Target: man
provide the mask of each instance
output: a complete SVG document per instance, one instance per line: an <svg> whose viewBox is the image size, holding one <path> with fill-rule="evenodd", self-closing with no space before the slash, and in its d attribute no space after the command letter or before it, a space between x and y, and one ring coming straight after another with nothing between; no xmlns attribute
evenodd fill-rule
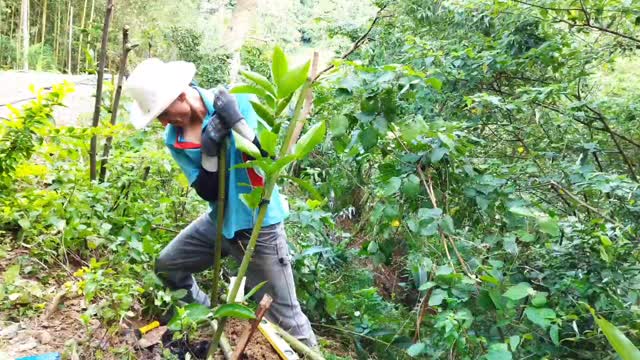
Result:
<svg viewBox="0 0 640 360"><path fill-rule="evenodd" d="M197 285L192 274L213 268L216 227L216 202L218 195L218 153L232 129L260 148L259 142L254 132L258 119L246 95L233 96L221 88L214 93L191 84L196 71L192 63L178 61L165 63L153 58L142 62L132 71L127 81L126 90L134 101L130 110L130 120L137 129L144 128L157 118L165 127L165 144L198 195L209 202L211 211L202 215L183 230L163 249L156 262L156 272L170 289L185 289L189 292L183 300L210 306L210 299ZM308 319L303 313L297 300L283 222L288 214L287 204L276 189L273 193L247 274L246 284L249 289L264 281L268 282L255 296L260 299L266 291L274 299L266 318L277 324L308 345L316 346L316 339ZM224 256L230 255L241 261L257 216L257 211L249 208L241 201L239 195L251 192L252 188L265 185L263 178L252 169L237 169L233 166L251 160L236 148L234 139L231 135L227 155L227 202L224 212L225 218L222 232L224 236L222 252Z"/></svg>

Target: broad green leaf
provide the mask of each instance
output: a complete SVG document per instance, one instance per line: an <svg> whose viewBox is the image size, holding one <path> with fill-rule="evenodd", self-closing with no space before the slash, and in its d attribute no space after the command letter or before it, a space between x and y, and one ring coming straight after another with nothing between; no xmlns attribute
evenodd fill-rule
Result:
<svg viewBox="0 0 640 360"><path fill-rule="evenodd" d="M518 252L518 246L516 242L516 236L512 234L509 235L504 237L503 240L503 249L509 253L515 256Z"/></svg>
<svg viewBox="0 0 640 360"><path fill-rule="evenodd" d="M417 216L421 219L435 219L440 217L443 213L441 209L439 208L420 208L417 213Z"/></svg>
<svg viewBox="0 0 640 360"><path fill-rule="evenodd" d="M258 133L258 136L261 147L271 156L276 156L276 149L278 140L278 136L272 132L265 129Z"/></svg>
<svg viewBox="0 0 640 360"><path fill-rule="evenodd" d="M229 92L233 94L252 94L256 95L261 98L266 98L268 93L262 88L260 87L249 85L238 85L231 89Z"/></svg>
<svg viewBox="0 0 640 360"><path fill-rule="evenodd" d="M431 153L430 159L432 163L436 163L440 161L445 154L449 152L449 149L442 147L436 147Z"/></svg>
<svg viewBox="0 0 640 360"><path fill-rule="evenodd" d="M514 206L514 207L509 208L509 211L515 214L527 217L536 217L536 215L535 211L529 208L525 207L518 206Z"/></svg>
<svg viewBox="0 0 640 360"><path fill-rule="evenodd" d="M418 288L418 290L423 291L425 291L437 285L435 282L431 281L427 281Z"/></svg>
<svg viewBox="0 0 640 360"><path fill-rule="evenodd" d="M278 100L276 110L274 116L277 117L278 117L287 106L290 102L293 96L293 92L290 96L284 99L282 99Z"/></svg>
<svg viewBox="0 0 640 360"><path fill-rule="evenodd" d="M310 65L309 60L306 63L289 71L286 75L283 76L281 80L278 84L277 91L277 97L280 99L289 97L293 93L304 84L307 79Z"/></svg>
<svg viewBox="0 0 640 360"><path fill-rule="evenodd" d="M8 285L13 284L18 277L19 276L20 268L20 264L16 264L11 266L5 270L4 275L3 273L4 284Z"/></svg>
<svg viewBox="0 0 640 360"><path fill-rule="evenodd" d="M374 254L378 252L379 248L379 246L377 242L375 241L370 241L367 247L367 252L370 254Z"/></svg>
<svg viewBox="0 0 640 360"><path fill-rule="evenodd" d="M493 344L489 347L489 351L485 358L488 360L512 360L512 355L508 348L507 344L501 343Z"/></svg>
<svg viewBox="0 0 640 360"><path fill-rule="evenodd" d="M401 190L403 195L410 199L414 199L417 197L421 190L419 178L416 175L412 174L403 180L403 182Z"/></svg>
<svg viewBox="0 0 640 360"><path fill-rule="evenodd" d="M407 354L412 357L415 357L423 353L424 350L426 346L424 343L420 342L418 343L412 344L407 350Z"/></svg>
<svg viewBox="0 0 640 360"><path fill-rule="evenodd" d="M445 233L450 234L454 234L455 230L453 222L453 219L448 215L444 215L444 216L440 222L440 226Z"/></svg>
<svg viewBox="0 0 640 360"><path fill-rule="evenodd" d="M453 273L453 269L448 265L440 265L442 266L438 266L436 270L436 274L437 276L444 275L448 275Z"/></svg>
<svg viewBox="0 0 640 360"><path fill-rule="evenodd" d="M525 314L528 319L537 325L545 329L551 324L551 320L555 319L556 315L555 311L549 308L537 308L529 306L525 309Z"/></svg>
<svg viewBox="0 0 640 360"><path fill-rule="evenodd" d="M538 221L538 225L541 232L548 234L552 236L558 236L560 235L560 231L557 220L555 220L551 218L540 218Z"/></svg>
<svg viewBox="0 0 640 360"><path fill-rule="evenodd" d="M557 347L560 343L559 334L559 330L558 325L554 324L552 324L550 328L550 332L549 332L551 340Z"/></svg>
<svg viewBox="0 0 640 360"><path fill-rule="evenodd" d="M326 311L331 317L335 318L337 314L337 310L339 305L339 301L335 298L337 297L327 294L325 297L325 303L324 307Z"/></svg>
<svg viewBox="0 0 640 360"><path fill-rule="evenodd" d="M517 350L518 346L520 343L520 336L516 335L514 335L509 337L509 344L512 352Z"/></svg>
<svg viewBox="0 0 640 360"><path fill-rule="evenodd" d="M503 295L504 296L512 300L519 300L526 297L534 292L533 288L526 282L522 282L509 288Z"/></svg>
<svg viewBox="0 0 640 360"><path fill-rule="evenodd" d="M271 111L261 103L250 100L250 102L253 108L257 115L261 118L270 126L274 126L275 121L275 117Z"/></svg>
<svg viewBox="0 0 640 360"><path fill-rule="evenodd" d="M262 158L259 150L256 145L251 142L242 136L237 134L234 130L233 135L237 149L246 154L256 159Z"/></svg>
<svg viewBox="0 0 640 360"><path fill-rule="evenodd" d="M316 146L324 140L326 132L326 125L324 121L320 121L313 125L298 141L295 145L293 152L298 160L302 159L310 153L314 148Z"/></svg>
<svg viewBox="0 0 640 360"><path fill-rule="evenodd" d="M532 297L531 301L532 305L536 307L540 307L544 306L547 302L547 293L545 292L536 292L536 294Z"/></svg>
<svg viewBox="0 0 640 360"><path fill-rule="evenodd" d="M185 289L177 289L179 290L172 291L171 294L171 298L174 299L179 300L185 297L188 293L189 292Z"/></svg>
<svg viewBox="0 0 640 360"><path fill-rule="evenodd" d="M434 77L426 79L426 83L430 85L435 89L437 90L441 90L442 85L442 81L437 78Z"/></svg>
<svg viewBox="0 0 640 360"><path fill-rule="evenodd" d="M273 85L267 78L260 74L254 72L246 71L241 71L241 73L244 77L253 82L269 93L275 96L276 92Z"/></svg>
<svg viewBox="0 0 640 360"><path fill-rule="evenodd" d="M378 133L376 129L372 127L369 127L364 130L358 134L359 141L362 145L364 150L367 151L377 145L378 139Z"/></svg>
<svg viewBox="0 0 640 360"><path fill-rule="evenodd" d="M185 317L189 318L192 321L197 323L206 319L211 314L211 310L209 307L196 303L190 303L184 307L185 311Z"/></svg>
<svg viewBox="0 0 640 360"><path fill-rule="evenodd" d="M622 331L605 319L593 314L594 318L609 342L619 356L624 360L636 360L640 359L640 351L625 335Z"/></svg>
<svg viewBox="0 0 640 360"><path fill-rule="evenodd" d="M262 287L268 283L268 281L264 281L262 282L261 282L251 289L244 297L244 301L246 301L250 299L251 297L252 296L258 292Z"/></svg>
<svg viewBox="0 0 640 360"><path fill-rule="evenodd" d="M242 202L246 205L251 209L257 209L259 206L261 199L262 199L263 187L256 187L249 193L244 193L239 195Z"/></svg>
<svg viewBox="0 0 640 360"><path fill-rule="evenodd" d="M227 317L243 319L253 319L256 317L252 309L240 304L232 303L222 305L215 310L214 314L214 318L218 319Z"/></svg>
<svg viewBox="0 0 640 360"><path fill-rule="evenodd" d="M435 289L432 293L430 298L428 302L429 306L436 306L441 305L444 299L448 297L448 292L442 289Z"/></svg>
<svg viewBox="0 0 640 360"><path fill-rule="evenodd" d="M383 195L386 196L390 196L396 193L399 189L401 185L401 179L398 177L393 177L387 181L383 188Z"/></svg>
<svg viewBox="0 0 640 360"><path fill-rule="evenodd" d="M285 55L281 47L276 46L273 53L271 69L272 78L275 84L279 87L282 82L283 78L288 72L288 63Z"/></svg>

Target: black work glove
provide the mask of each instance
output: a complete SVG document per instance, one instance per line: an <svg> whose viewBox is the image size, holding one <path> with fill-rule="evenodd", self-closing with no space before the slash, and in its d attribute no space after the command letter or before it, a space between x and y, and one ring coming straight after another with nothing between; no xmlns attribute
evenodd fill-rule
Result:
<svg viewBox="0 0 640 360"><path fill-rule="evenodd" d="M217 156L219 152L220 147L223 142L224 138L228 136L230 132L229 128L226 127L218 116L218 114L215 114L206 127L202 135L201 144L201 150L203 154L210 157Z"/></svg>
<svg viewBox="0 0 640 360"><path fill-rule="evenodd" d="M219 116L223 124L227 129L231 129L240 121L244 119L244 118L239 109L235 97L222 87L219 87L214 94L214 107L217 116Z"/></svg>

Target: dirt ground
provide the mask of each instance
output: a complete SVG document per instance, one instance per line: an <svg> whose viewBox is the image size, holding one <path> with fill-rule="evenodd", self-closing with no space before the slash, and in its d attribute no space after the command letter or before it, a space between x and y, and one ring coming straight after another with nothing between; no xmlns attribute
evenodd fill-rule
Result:
<svg viewBox="0 0 640 360"><path fill-rule="evenodd" d="M157 336L145 337L146 339L155 337L153 345L145 345L135 337L133 330L152 321L148 319L128 319L122 323L117 331L109 331L96 319L92 319L85 325L80 318L87 308L84 297L74 290L72 275L61 267L48 267L29 255L29 249L8 249L5 245L0 248L0 278L10 266L19 263L25 268L31 267L31 276L19 275L22 279L40 284L43 292L32 304L36 304L35 309L30 306L6 308L0 302L0 360L11 359L52 352L64 353L64 358L73 360L98 359L112 360L124 358L123 352L134 355L136 359L149 360L162 360L163 347L170 349L181 359L189 352L192 359L205 358L210 330L203 329L200 339L192 339L189 343L171 340L171 334L163 327L158 329ZM279 356L260 332L256 331L245 351L243 359L250 360L277 360ZM225 332L233 347L243 332L250 325L248 321L230 319L225 326ZM48 318L43 317L56 294L71 287ZM116 348L122 351L114 353Z"/></svg>
<svg viewBox="0 0 640 360"><path fill-rule="evenodd" d="M248 344L242 359L249 360L278 360L280 358L266 338L262 334L258 329L256 331L250 340ZM234 347L244 331L250 326L249 322L236 319L230 319L225 326L225 333Z"/></svg>

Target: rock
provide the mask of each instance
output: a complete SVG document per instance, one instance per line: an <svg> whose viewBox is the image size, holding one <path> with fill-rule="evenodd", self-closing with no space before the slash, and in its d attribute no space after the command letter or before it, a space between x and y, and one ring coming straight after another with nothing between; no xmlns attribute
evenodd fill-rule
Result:
<svg viewBox="0 0 640 360"><path fill-rule="evenodd" d="M0 337L9 339L14 338L18 333L19 328L20 330L20 324L18 323L14 323L10 325L1 330L0 331Z"/></svg>
<svg viewBox="0 0 640 360"><path fill-rule="evenodd" d="M34 339L33 338L29 338L27 341L17 346L17 350L18 352L22 352L30 350L38 346L38 342Z"/></svg>
<svg viewBox="0 0 640 360"><path fill-rule="evenodd" d="M47 344L52 341L52 336L46 331L40 331L36 336L40 343L44 345Z"/></svg>

